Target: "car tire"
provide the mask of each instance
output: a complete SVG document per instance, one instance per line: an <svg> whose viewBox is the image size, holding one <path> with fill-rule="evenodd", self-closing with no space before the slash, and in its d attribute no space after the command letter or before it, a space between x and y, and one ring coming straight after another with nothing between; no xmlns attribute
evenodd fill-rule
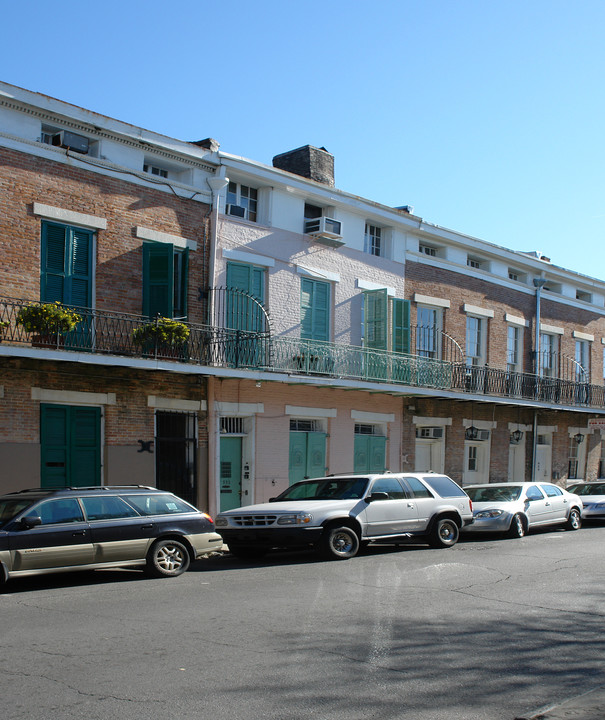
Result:
<svg viewBox="0 0 605 720"><path fill-rule="evenodd" d="M227 543L230 553L234 556L240 559L259 559L265 556L268 551L264 548L252 547Z"/></svg>
<svg viewBox="0 0 605 720"><path fill-rule="evenodd" d="M358 536L354 529L348 526L331 525L327 527L322 534L319 546L320 555L328 559L336 559L341 560L353 558L358 553L360 546L360 541Z"/></svg>
<svg viewBox="0 0 605 720"><path fill-rule="evenodd" d="M569 530L579 530L582 525L582 519L580 511L575 507L570 510L569 516L564 527Z"/></svg>
<svg viewBox="0 0 605 720"><path fill-rule="evenodd" d="M452 547L458 541L459 533L459 529L457 524L452 518L441 518L436 521L432 530L429 536L429 545L434 548L445 548Z"/></svg>
<svg viewBox="0 0 605 720"><path fill-rule="evenodd" d="M525 536L527 530L526 529L525 522L521 514L517 513L512 518L510 527L508 531L507 536L511 538L521 538Z"/></svg>
<svg viewBox="0 0 605 720"><path fill-rule="evenodd" d="M155 577L175 577L185 572L188 568L190 564L190 555L186 546L182 542L169 538L156 541L152 546L147 557L147 569L149 574Z"/></svg>

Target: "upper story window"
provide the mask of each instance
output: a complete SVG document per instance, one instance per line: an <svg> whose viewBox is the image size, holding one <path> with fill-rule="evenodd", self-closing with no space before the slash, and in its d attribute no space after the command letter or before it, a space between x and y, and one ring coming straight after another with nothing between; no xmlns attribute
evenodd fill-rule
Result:
<svg viewBox="0 0 605 720"><path fill-rule="evenodd" d="M366 252L372 255L379 256L383 256L385 253L382 234L382 228L378 226L367 223L365 225L365 242L364 244Z"/></svg>
<svg viewBox="0 0 605 720"><path fill-rule="evenodd" d="M443 319L443 310L442 308L419 305L417 309L416 346L416 354L422 357L435 358L439 358L441 349L440 337Z"/></svg>
<svg viewBox="0 0 605 720"><path fill-rule="evenodd" d="M476 269L483 269L485 266L485 261L479 257L468 255L467 258L467 266Z"/></svg>
<svg viewBox="0 0 605 720"><path fill-rule="evenodd" d="M544 377L558 377L558 335L549 333L540 333L539 374Z"/></svg>
<svg viewBox="0 0 605 720"><path fill-rule="evenodd" d="M575 345L576 377L576 382L587 382L589 377L590 351L590 345L588 341L584 340L576 340Z"/></svg>
<svg viewBox="0 0 605 720"><path fill-rule="evenodd" d="M162 243L144 242L143 247L143 314L151 318L159 315L170 318L186 319L187 313L187 284L188 250L179 248L169 243Z"/></svg>
<svg viewBox="0 0 605 720"><path fill-rule="evenodd" d="M419 243L419 253L427 255L431 257L436 257L438 254L438 248L427 244Z"/></svg>
<svg viewBox="0 0 605 720"><path fill-rule="evenodd" d="M486 354L486 318L468 315L466 326L466 364L470 366L480 366L485 364Z"/></svg>
<svg viewBox="0 0 605 720"><path fill-rule="evenodd" d="M168 171L163 168L149 164L143 164L143 172L151 174L160 177L164 178L168 178Z"/></svg>
<svg viewBox="0 0 605 720"><path fill-rule="evenodd" d="M522 372L522 328L514 325L508 325L507 334L507 370L510 372Z"/></svg>
<svg viewBox="0 0 605 720"><path fill-rule="evenodd" d="M328 341L330 337L330 283L307 278L301 278L301 338L311 340Z"/></svg>
<svg viewBox="0 0 605 720"><path fill-rule="evenodd" d="M410 353L410 300L395 298L389 298L387 288L375 290L368 290L363 292L362 320L362 335L364 347L380 350L391 350L395 352Z"/></svg>
<svg viewBox="0 0 605 720"><path fill-rule="evenodd" d="M258 193L257 189L235 182L229 182L227 187L226 212L227 214L254 222L257 222Z"/></svg>
<svg viewBox="0 0 605 720"><path fill-rule="evenodd" d="M92 299L93 240L95 235L91 230L44 221L42 225L41 300L45 302L58 302L81 307L90 307Z"/></svg>
<svg viewBox="0 0 605 720"><path fill-rule="evenodd" d="M576 299L584 302L591 303L592 301L592 295L589 293L578 289L577 291L576 289Z"/></svg>

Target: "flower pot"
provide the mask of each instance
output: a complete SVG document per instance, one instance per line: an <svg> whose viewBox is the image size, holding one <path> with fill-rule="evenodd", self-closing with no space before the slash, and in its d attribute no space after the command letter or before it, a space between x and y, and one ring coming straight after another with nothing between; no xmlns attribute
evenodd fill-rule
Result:
<svg viewBox="0 0 605 720"><path fill-rule="evenodd" d="M32 347L45 348L53 348L64 347L65 343L65 337L61 335L43 335L35 334L31 336L31 343Z"/></svg>

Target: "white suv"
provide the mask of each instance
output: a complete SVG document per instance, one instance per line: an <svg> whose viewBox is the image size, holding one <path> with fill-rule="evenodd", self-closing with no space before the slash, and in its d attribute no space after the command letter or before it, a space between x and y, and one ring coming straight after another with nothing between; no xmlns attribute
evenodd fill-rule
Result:
<svg viewBox="0 0 605 720"><path fill-rule="evenodd" d="M382 474L330 476L297 482L268 503L248 506L221 513L215 520L216 529L235 556L245 558L258 557L275 548L315 548L328 558L347 559L356 555L360 547L373 541L392 542L415 536L425 537L430 545L437 548L451 547L457 542L460 528L473 522L472 505L466 493L448 476L432 473L386 473Z"/></svg>

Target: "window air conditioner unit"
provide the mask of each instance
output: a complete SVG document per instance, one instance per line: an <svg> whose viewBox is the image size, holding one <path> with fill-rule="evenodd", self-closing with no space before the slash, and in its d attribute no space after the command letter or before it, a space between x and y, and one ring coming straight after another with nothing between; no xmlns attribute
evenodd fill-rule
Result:
<svg viewBox="0 0 605 720"><path fill-rule="evenodd" d="M478 440L485 441L489 440L489 431L487 430L480 430L477 438Z"/></svg>
<svg viewBox="0 0 605 720"><path fill-rule="evenodd" d="M244 207L232 204L227 204L226 209L227 214L233 216L241 218L245 218L246 208Z"/></svg>
<svg viewBox="0 0 605 720"><path fill-rule="evenodd" d="M438 439L443 437L443 427L420 427L422 428L417 428L416 437L420 438L429 439Z"/></svg>
<svg viewBox="0 0 605 720"><path fill-rule="evenodd" d="M333 247L338 247L343 245L341 229L341 222L327 217L321 217L305 220L305 233L311 235L320 243Z"/></svg>
<svg viewBox="0 0 605 720"><path fill-rule="evenodd" d="M88 154L89 150L89 140L88 138L69 131L61 131L53 136L52 141L52 145L72 150L84 154Z"/></svg>

